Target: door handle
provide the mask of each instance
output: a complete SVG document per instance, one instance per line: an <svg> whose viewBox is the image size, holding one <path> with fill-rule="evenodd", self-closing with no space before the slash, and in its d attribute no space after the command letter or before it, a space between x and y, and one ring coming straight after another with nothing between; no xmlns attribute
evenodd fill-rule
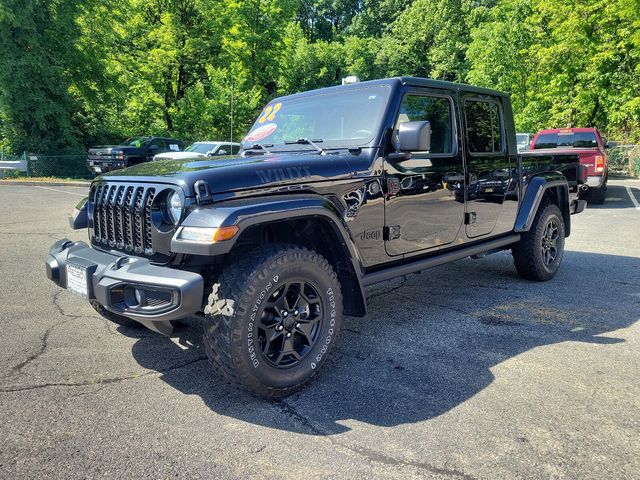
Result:
<svg viewBox="0 0 640 480"><path fill-rule="evenodd" d="M450 175L445 175L443 178L444 181L448 183L463 182L464 180L464 175L454 174L448 174Z"/></svg>

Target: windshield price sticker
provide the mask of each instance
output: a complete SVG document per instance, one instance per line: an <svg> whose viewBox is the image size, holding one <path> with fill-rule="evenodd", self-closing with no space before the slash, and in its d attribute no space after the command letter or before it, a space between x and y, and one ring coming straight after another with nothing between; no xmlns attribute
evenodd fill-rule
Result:
<svg viewBox="0 0 640 480"><path fill-rule="evenodd" d="M249 133L245 139L245 142L255 142L263 139L269 136L276 131L277 127L277 123L268 123L260 127Z"/></svg>
<svg viewBox="0 0 640 480"><path fill-rule="evenodd" d="M276 115L282 106L281 101L273 106L270 105L266 107L263 113L259 118L258 123L263 124L267 121L273 121Z"/></svg>

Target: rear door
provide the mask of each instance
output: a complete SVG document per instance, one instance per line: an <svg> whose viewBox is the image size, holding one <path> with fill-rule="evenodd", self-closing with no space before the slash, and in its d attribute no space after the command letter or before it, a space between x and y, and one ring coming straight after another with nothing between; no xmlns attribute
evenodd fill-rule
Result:
<svg viewBox="0 0 640 480"><path fill-rule="evenodd" d="M466 140L465 159L467 171L466 186L466 212L465 219L467 236L471 238L489 234L493 231L501 211L505 196L511 181L511 173L508 154L501 98L486 95L468 94L463 97L462 106L464 113Z"/></svg>

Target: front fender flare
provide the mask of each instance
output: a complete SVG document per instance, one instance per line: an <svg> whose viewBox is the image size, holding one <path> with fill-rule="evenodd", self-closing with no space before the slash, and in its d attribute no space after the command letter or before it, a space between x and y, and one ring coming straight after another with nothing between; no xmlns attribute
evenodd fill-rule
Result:
<svg viewBox="0 0 640 480"><path fill-rule="evenodd" d="M363 268L359 254L345 226L340 212L337 206L327 199L318 195L295 194L286 197L276 196L261 197L252 199L232 200L197 209L189 214L178 229L171 242L171 252L195 255L212 256L224 255L230 252L244 231L253 226L281 221L315 217L328 223L336 235L345 256L349 258L349 264L354 283L350 292L355 295L354 300L357 306L352 314L365 315L365 304L362 283ZM233 239L209 244L186 241L177 239L183 227L205 227L216 228L229 226L238 226L238 232Z"/></svg>
<svg viewBox="0 0 640 480"><path fill-rule="evenodd" d="M566 237L570 236L570 217L569 194L569 188L567 180L565 176L558 172L547 172L530 178L522 200L516 219L514 232L524 232L529 231L545 193L550 189L554 189L557 195L558 204L563 216Z"/></svg>

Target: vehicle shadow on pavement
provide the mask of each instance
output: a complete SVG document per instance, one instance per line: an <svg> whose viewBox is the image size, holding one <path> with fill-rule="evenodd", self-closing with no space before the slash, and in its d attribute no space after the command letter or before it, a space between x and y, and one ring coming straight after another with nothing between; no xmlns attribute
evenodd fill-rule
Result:
<svg viewBox="0 0 640 480"><path fill-rule="evenodd" d="M537 283L520 279L513 268L510 253L501 253L479 260L467 259L368 290L369 312L365 318L345 318L341 338L333 353L334 361L304 390L283 400L273 401L258 399L225 384L212 373L201 348L197 323L180 331L176 343L159 335L144 332L133 347L133 355L141 366L161 372L161 379L184 394L200 396L206 405L217 414L273 428L316 435L330 435L350 430L340 423L346 420L387 427L424 421L446 413L473 397L494 382L492 368L532 349L564 342L580 342L610 346L625 341L614 331L631 326L640 318L640 258L567 251L559 274L551 282ZM166 368L167 358L177 356L177 351L184 359L182 367ZM522 376L539 376L539 369L533 368L517 373ZM515 362L502 368L524 369ZM132 334L130 329L120 329L123 333Z"/></svg>

